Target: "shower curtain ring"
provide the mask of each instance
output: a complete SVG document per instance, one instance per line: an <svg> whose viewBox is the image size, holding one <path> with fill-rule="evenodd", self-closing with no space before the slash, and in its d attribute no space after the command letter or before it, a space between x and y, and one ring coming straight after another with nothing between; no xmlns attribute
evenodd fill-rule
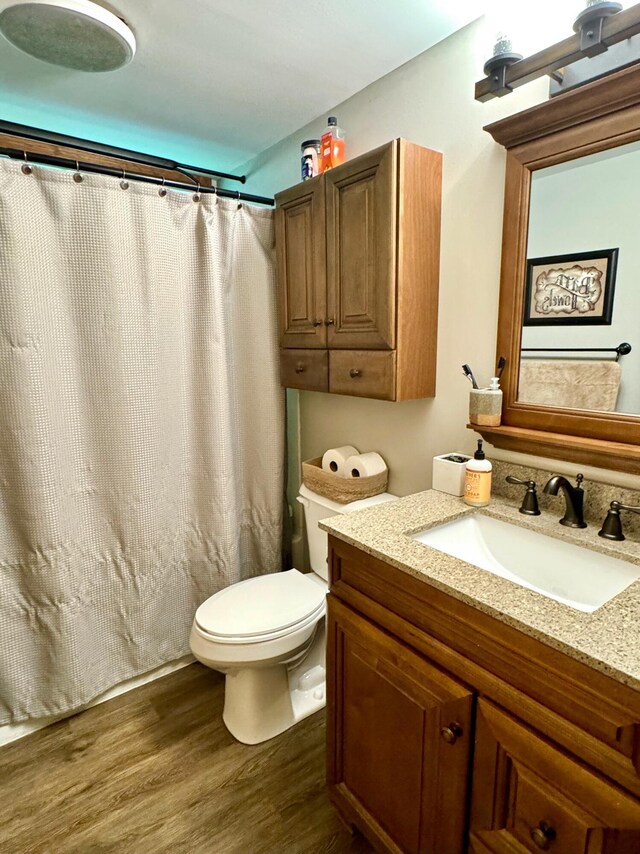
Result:
<svg viewBox="0 0 640 854"><path fill-rule="evenodd" d="M76 170L72 176L75 183L80 183L83 181L83 177L80 171L79 163L80 162L76 160Z"/></svg>
<svg viewBox="0 0 640 854"><path fill-rule="evenodd" d="M129 184L127 180L126 179L126 173L124 169L122 171L122 177L120 182L120 186L123 190L127 190L129 188Z"/></svg>
<svg viewBox="0 0 640 854"><path fill-rule="evenodd" d="M237 195L237 206L236 210L240 210L242 208L241 197L241 193L240 191L236 191Z"/></svg>
<svg viewBox="0 0 640 854"><path fill-rule="evenodd" d="M165 187L165 179L163 175L162 179L162 183L160 188L158 191L159 196L163 198L167 195L167 191Z"/></svg>
<svg viewBox="0 0 640 854"><path fill-rule="evenodd" d="M26 175L31 175L33 171L31 166L28 161L27 152L25 151L23 152L24 158L24 162L20 170Z"/></svg>
<svg viewBox="0 0 640 854"><path fill-rule="evenodd" d="M197 184L196 191L193 196L193 201L197 203L201 200L200 189L200 185L198 181Z"/></svg>

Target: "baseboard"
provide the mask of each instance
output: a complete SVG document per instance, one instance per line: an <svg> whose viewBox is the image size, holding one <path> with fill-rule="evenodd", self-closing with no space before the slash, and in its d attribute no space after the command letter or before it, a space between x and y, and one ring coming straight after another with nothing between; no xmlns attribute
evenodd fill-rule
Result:
<svg viewBox="0 0 640 854"><path fill-rule="evenodd" d="M127 680L115 686L97 697L82 709L87 709L107 701L150 682L163 677L193 663L195 660L191 654L180 659L170 662L133 679ZM77 709L66 714L51 716L24 721L19 723L0 726L0 746L4 745L17 740L64 718L79 713Z"/></svg>

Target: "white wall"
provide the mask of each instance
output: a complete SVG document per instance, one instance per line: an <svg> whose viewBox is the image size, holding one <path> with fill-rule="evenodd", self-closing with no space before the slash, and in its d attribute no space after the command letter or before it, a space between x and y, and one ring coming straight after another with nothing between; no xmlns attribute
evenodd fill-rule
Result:
<svg viewBox="0 0 640 854"><path fill-rule="evenodd" d="M532 181L528 248L527 253L530 258L614 248L619 248L617 277L614 294L612 324L599 326L546 326L524 327L522 339L522 347L613 347L623 342L631 343L633 349L630 354L621 358L622 378L617 406L619 412L640 414L640 288L637 281L640 268L640 241L637 236L640 219L640 147L634 143L619 149L535 172Z"/></svg>
<svg viewBox="0 0 640 854"><path fill-rule="evenodd" d="M431 487L431 457L449 451L470 451L478 436L466 429L469 385L460 369L467 361L484 381L493 373L497 322L504 180L504 150L482 129L484 125L546 99L549 83L540 79L506 97L481 104L473 99L474 82L482 75L485 47L484 26L480 19L331 110L347 133L347 155L355 156L399 136L444 152L444 160L437 394L434 400L392 403L309 392L299 393L301 458L317 457L330 446L352 444L362 450L378 450L390 464L389 490L401 496ZM320 135L327 120L324 115L245 165L249 192L272 194L299 181L300 141ZM296 472L295 441L291 446L290 465ZM298 407L298 394L289 393L290 406ZM494 457L508 458L508 453L495 451ZM640 487L640 478L630 479Z"/></svg>

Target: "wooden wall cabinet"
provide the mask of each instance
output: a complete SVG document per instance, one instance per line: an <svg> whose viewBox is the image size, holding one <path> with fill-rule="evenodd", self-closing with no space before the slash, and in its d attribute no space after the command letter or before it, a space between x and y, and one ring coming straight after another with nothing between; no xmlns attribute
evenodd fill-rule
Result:
<svg viewBox="0 0 640 854"><path fill-rule="evenodd" d="M637 854L640 850L640 694L337 539L330 538L331 587L328 626L328 782L332 799L345 821L361 830L378 851L401 854L529 854L545 850L557 854Z"/></svg>
<svg viewBox="0 0 640 854"><path fill-rule="evenodd" d="M289 387L392 400L416 399L435 395L442 155L399 138L313 179L276 194L276 238L282 385Z"/></svg>

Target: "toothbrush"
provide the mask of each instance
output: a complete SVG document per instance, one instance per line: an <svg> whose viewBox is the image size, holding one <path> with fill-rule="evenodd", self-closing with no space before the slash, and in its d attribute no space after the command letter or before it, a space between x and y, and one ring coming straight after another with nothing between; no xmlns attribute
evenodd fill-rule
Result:
<svg viewBox="0 0 640 854"><path fill-rule="evenodd" d="M462 366L463 374L472 382L472 387L477 390L479 388L470 366L467 363Z"/></svg>

